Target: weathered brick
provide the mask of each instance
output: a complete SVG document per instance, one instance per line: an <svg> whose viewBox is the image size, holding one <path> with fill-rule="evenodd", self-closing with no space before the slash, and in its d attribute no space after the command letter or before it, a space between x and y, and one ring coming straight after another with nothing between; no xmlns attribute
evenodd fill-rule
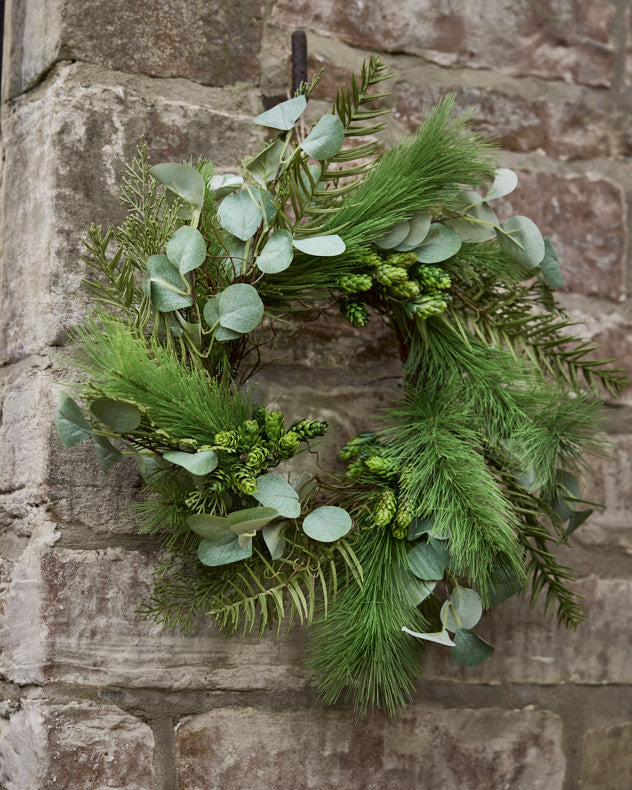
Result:
<svg viewBox="0 0 632 790"><path fill-rule="evenodd" d="M153 754L154 737L150 727L134 717L113 706L98 705L90 702L74 702L64 705L44 700L23 700L20 709L12 715L0 738L0 782L6 790L29 790L53 788L61 790L94 790L98 788L125 788L129 790L154 790Z"/></svg>
<svg viewBox="0 0 632 790"><path fill-rule="evenodd" d="M202 623L194 635L163 629L151 620L144 621L136 610L150 596L153 570L161 558L156 554L146 555L121 549L90 551L63 550L48 546L42 541L33 540L16 566L8 595L4 622L2 670L9 679L18 683L46 683L57 681L87 685L108 685L177 689L197 688L214 689L300 689L306 685L305 673L300 660L302 633L277 640L253 637L227 639L207 623Z"/></svg>
<svg viewBox="0 0 632 790"><path fill-rule="evenodd" d="M575 632L557 627L554 615L544 616L541 603L532 612L527 602L515 597L487 615L476 628L476 633L495 647L495 652L491 659L475 667L461 668L452 661L448 647L428 651L424 676L425 680L448 679L471 683L519 683L552 684L568 682L583 684L632 683L632 666L628 660L629 648L629 631L632 625L629 601L632 594L632 580L625 578L598 578L591 576L576 583L577 590L584 599L587 619Z"/></svg>
<svg viewBox="0 0 632 790"><path fill-rule="evenodd" d="M413 54L440 66L488 69L515 75L534 75L587 85L606 86L611 84L614 64L613 24L617 3L605 1L589 3L578 0L550 0L536 4L525 0L509 3L504 0L494 0L483 7L474 0L447 3L436 0L405 0L396 4L366 3L359 0L324 0L316 4L303 0L276 0L272 19L288 28L305 27L325 35L339 38L350 45L373 50Z"/></svg>
<svg viewBox="0 0 632 790"><path fill-rule="evenodd" d="M220 85L257 80L259 69L257 57L261 32L262 0L240 0L228 4L213 0L173 0L167 5L157 0L145 2L140 13L136 6L123 0L55 0L44 5L34 0L12 3L7 19L9 62L5 95L12 97L29 88L56 62L62 60L83 61L110 68L162 77L184 77L207 85Z"/></svg>
<svg viewBox="0 0 632 790"><path fill-rule="evenodd" d="M500 218L505 219L513 214L526 215L536 223L544 235L550 235L559 255L565 290L617 300L624 296L624 260L626 240L625 219L625 204L621 190L611 182L602 179L579 176L567 177L556 174L527 170L518 172L520 185L511 195L494 203Z"/></svg>
<svg viewBox="0 0 632 790"><path fill-rule="evenodd" d="M271 712L248 708L220 708L185 720L178 728L176 738L176 759L180 790L199 790L211 786L232 790L243 787L245 782L254 790L291 786L297 790L315 790L326 787L341 790L381 790L386 787L413 788L475 790L506 787L518 790L562 790L565 772L560 718L547 711L483 708L446 709L433 704L411 705L401 718L389 720L380 715L357 722L349 711L276 710Z"/></svg>
<svg viewBox="0 0 632 790"><path fill-rule="evenodd" d="M457 108L462 111L475 110L472 127L497 141L502 149L522 153L538 151L560 160L576 160L603 157L623 158L630 155L632 150L628 119L625 114L598 110L586 103L564 103L541 99L530 99L496 90L476 87L468 88L437 88L400 81L396 88L395 117L406 123L410 129L415 129L423 119L434 102L447 92L455 92Z"/></svg>
<svg viewBox="0 0 632 790"><path fill-rule="evenodd" d="M584 733L582 745L581 790L628 790L632 784L632 724L614 726L603 730L589 730Z"/></svg>
<svg viewBox="0 0 632 790"><path fill-rule="evenodd" d="M136 146L144 133L152 162L175 161L204 154L212 156L219 167L235 166L247 151L254 150L261 140L261 128L252 124L252 118L261 108L254 92L242 89L193 88L185 83L127 76L77 64L60 68L46 89L18 100L2 127L6 158L4 170L2 208L4 215L4 273L1 280L0 345L6 360L63 343L67 329L82 319L88 294L80 287L87 268L80 260L83 236L92 221L105 224L122 218L117 196L126 162L131 161Z"/></svg>

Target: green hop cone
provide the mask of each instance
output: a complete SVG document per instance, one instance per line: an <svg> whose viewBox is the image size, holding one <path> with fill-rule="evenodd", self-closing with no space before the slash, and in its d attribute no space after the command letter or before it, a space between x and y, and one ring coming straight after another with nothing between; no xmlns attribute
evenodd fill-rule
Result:
<svg viewBox="0 0 632 790"><path fill-rule="evenodd" d="M254 420L248 420L244 422L240 429L240 437L241 441L247 448L251 448L255 446L260 437L260 427L257 421L253 419Z"/></svg>
<svg viewBox="0 0 632 790"><path fill-rule="evenodd" d="M408 299L412 299L416 297L420 294L420 287L418 283L412 280L408 280L402 283L398 283L392 286L391 291L394 295Z"/></svg>
<svg viewBox="0 0 632 790"><path fill-rule="evenodd" d="M236 432L231 430L227 430L225 431L221 431L215 434L215 448L230 453L234 453L236 450L238 442L238 436Z"/></svg>
<svg viewBox="0 0 632 790"><path fill-rule="evenodd" d="M340 449L339 454L342 461L349 461L359 456L362 450L375 443L377 437L372 431L363 431L351 439Z"/></svg>
<svg viewBox="0 0 632 790"><path fill-rule="evenodd" d="M278 441L285 432L283 413L279 410L265 412L265 430L268 441L274 442Z"/></svg>
<svg viewBox="0 0 632 790"><path fill-rule="evenodd" d="M292 457L299 448L300 440L298 436L294 431L290 430L278 440L274 451L276 456L280 459L286 459Z"/></svg>
<svg viewBox="0 0 632 790"><path fill-rule="evenodd" d="M447 307L448 299L444 293L437 291L423 294L411 301L406 303L406 308L412 318L424 319L434 315L438 315L444 312Z"/></svg>
<svg viewBox="0 0 632 790"><path fill-rule="evenodd" d="M328 428L328 423L316 420L303 419L296 423L291 429L298 436L301 441L309 440L324 435Z"/></svg>
<svg viewBox="0 0 632 790"><path fill-rule="evenodd" d="M231 476L225 471L217 468L212 474L207 483L208 490L213 493L220 493L226 490L231 485Z"/></svg>
<svg viewBox="0 0 632 790"><path fill-rule="evenodd" d="M265 427L266 410L262 407L256 407L253 411L253 419L258 425L260 429L264 429Z"/></svg>
<svg viewBox="0 0 632 790"><path fill-rule="evenodd" d="M360 263L365 267L372 268L376 268L382 264L382 259L379 254L373 251L367 251L362 255L360 259Z"/></svg>
<svg viewBox="0 0 632 790"><path fill-rule="evenodd" d="M335 288L349 294L361 292L369 290L372 286L372 278L366 274L348 274L337 279L334 285Z"/></svg>
<svg viewBox="0 0 632 790"><path fill-rule="evenodd" d="M373 513L375 525L385 527L389 525L395 516L397 509L397 503L396 496L393 490L389 489L384 489L381 493L375 505Z"/></svg>
<svg viewBox="0 0 632 790"><path fill-rule="evenodd" d="M366 471L364 460L360 459L356 459L351 461L348 465L346 472L346 476L352 479L357 478L361 478Z"/></svg>
<svg viewBox="0 0 632 790"><path fill-rule="evenodd" d="M426 289L436 289L445 290L451 288L451 280L450 276L438 267L426 264L416 264L411 270L410 274Z"/></svg>
<svg viewBox="0 0 632 790"><path fill-rule="evenodd" d="M245 464L254 474L258 474L266 467L266 463L269 455L268 449L264 447L258 446L250 450L245 457Z"/></svg>
<svg viewBox="0 0 632 790"><path fill-rule="evenodd" d="M243 493L249 495L253 495L257 490L257 485L255 477L253 474L252 470L244 466L237 466L232 469L231 481L234 488Z"/></svg>
<svg viewBox="0 0 632 790"><path fill-rule="evenodd" d="M379 284L386 288L390 288L397 283L404 283L409 279L405 270L397 266L393 266L387 263L383 263L377 267L375 278Z"/></svg>
<svg viewBox="0 0 632 790"><path fill-rule="evenodd" d="M342 315L356 328L365 326L368 320L368 309L365 303L358 299L351 297L341 298L339 305Z"/></svg>
<svg viewBox="0 0 632 790"><path fill-rule="evenodd" d="M401 252L397 253L392 253L385 258L385 263L397 267L404 269L408 269L417 263L417 255L413 252Z"/></svg>
<svg viewBox="0 0 632 790"><path fill-rule="evenodd" d="M414 512L412 505L408 499L400 496L395 521L397 527L407 530L413 518Z"/></svg>
<svg viewBox="0 0 632 790"><path fill-rule="evenodd" d="M398 474L398 463L393 459L375 455L368 457L365 461L365 465L369 470L378 475L387 479L392 479Z"/></svg>
<svg viewBox="0 0 632 790"><path fill-rule="evenodd" d="M405 528L398 526L394 524L391 528L392 535L395 539L402 540L406 538L408 530Z"/></svg>

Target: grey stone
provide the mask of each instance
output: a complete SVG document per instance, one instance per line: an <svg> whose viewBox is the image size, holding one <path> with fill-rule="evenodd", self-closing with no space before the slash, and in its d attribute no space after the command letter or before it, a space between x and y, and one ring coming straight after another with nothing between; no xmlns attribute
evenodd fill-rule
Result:
<svg viewBox="0 0 632 790"><path fill-rule="evenodd" d="M340 790L382 790L391 786L403 790L454 788L474 790L485 788L505 788L513 790L562 790L565 772L561 720L554 714L529 708L508 711L496 708L450 709L431 704L411 704L401 718L388 719L380 715L357 722L350 712L335 710L317 711L306 709L264 711L251 708L221 708L184 720L176 732L176 759L180 790L203 790L210 786L236 790L246 785L253 790L287 787L302 790L333 788Z"/></svg>
<svg viewBox="0 0 632 790"><path fill-rule="evenodd" d="M583 734L582 751L581 782L581 790L628 790L632 784L632 724L626 724L613 726L602 730L588 730Z"/></svg>

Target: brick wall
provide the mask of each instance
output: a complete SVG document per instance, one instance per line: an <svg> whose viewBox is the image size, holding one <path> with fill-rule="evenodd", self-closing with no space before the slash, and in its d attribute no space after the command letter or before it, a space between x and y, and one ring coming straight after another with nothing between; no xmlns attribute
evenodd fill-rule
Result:
<svg viewBox="0 0 632 790"><path fill-rule="evenodd" d="M66 332L85 312L79 240L90 222L120 218L116 195L124 166L144 133L153 162L211 153L221 168L230 168L261 142L261 130L250 123L265 95L281 94L288 86L289 36L297 26L308 30L311 69L328 67L312 111L326 109L337 85L372 52L380 51L398 76L393 86L394 140L410 131L441 92L454 90L461 108L478 106L477 125L501 140L501 163L517 170L522 182L500 213L527 213L557 242L567 285L560 297L573 315L627 368L632 360L628 207L632 193L632 61L630 0L442 0L399 0L393 3L352 0L147 0L140 4L123 0L13 0L7 3L3 68L0 323L2 411L0 469L0 609L4 624L0 715L0 786L8 790L125 788L129 790L387 788L554 790L628 790L632 785L632 665L630 661L632 390L606 414L613 445L605 458L591 464L587 497L608 505L581 529L568 560L579 568L589 619L576 633L563 632L517 599L487 617L481 631L497 646L493 660L474 669L459 668L432 650L415 702L400 720L374 716L357 724L346 705L324 710L307 685L300 632L279 641L223 638L203 624L194 636L163 632L134 613L149 587L156 546L135 534L125 509L139 494L132 467L122 465L106 475L97 471L89 449L61 450L52 425ZM364 417L397 390L398 368L389 337L378 327L360 333L334 320L311 325L264 382L285 409L328 419L339 438L365 425ZM292 398L278 392L279 378L291 386Z"/></svg>

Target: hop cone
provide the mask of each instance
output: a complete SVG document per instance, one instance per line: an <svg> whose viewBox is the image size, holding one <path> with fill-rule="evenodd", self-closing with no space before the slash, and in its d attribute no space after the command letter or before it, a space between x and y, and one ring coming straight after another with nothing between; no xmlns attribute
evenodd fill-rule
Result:
<svg viewBox="0 0 632 790"><path fill-rule="evenodd" d="M438 291L433 293L423 294L411 302L407 303L406 307L412 317L424 319L430 316L443 313L447 307L447 299L445 294Z"/></svg>
<svg viewBox="0 0 632 790"><path fill-rule="evenodd" d="M256 444L260 436L260 428L258 423L255 419L245 421L241 427L240 432L240 437L243 443L246 447L251 448Z"/></svg>
<svg viewBox="0 0 632 790"><path fill-rule="evenodd" d="M394 295L404 297L402 298L410 299L414 298L420 294L420 287L418 283L412 280L407 280L407 281L393 285L391 290Z"/></svg>
<svg viewBox="0 0 632 790"><path fill-rule="evenodd" d="M290 430L278 440L275 449L275 453L278 458L283 459L292 457L298 449L300 442L298 435L294 431Z"/></svg>
<svg viewBox="0 0 632 790"><path fill-rule="evenodd" d="M259 473L265 466L269 455L267 448L259 446L250 450L247 454L245 460L246 466L255 474Z"/></svg>
<svg viewBox="0 0 632 790"><path fill-rule="evenodd" d="M375 443L376 435L370 431L363 431L348 441L339 451L340 458L344 461L349 461L358 456L363 448Z"/></svg>
<svg viewBox="0 0 632 790"><path fill-rule="evenodd" d="M349 274L341 277L336 281L335 286L338 290L344 291L346 293L353 293L362 292L370 289L372 285L372 278L366 274Z"/></svg>
<svg viewBox="0 0 632 790"><path fill-rule="evenodd" d="M391 479L397 475L398 469L398 464L394 459L373 455L365 460L365 465L374 473L387 479Z"/></svg>
<svg viewBox="0 0 632 790"><path fill-rule="evenodd" d="M451 279L443 270L437 267L425 264L416 264L411 271L411 275L427 289L440 289L444 290L451 288Z"/></svg>
<svg viewBox="0 0 632 790"><path fill-rule="evenodd" d="M408 269L417 263L417 254L413 252L400 252L396 253L392 253L385 258L385 263L394 266L405 269Z"/></svg>
<svg viewBox="0 0 632 790"><path fill-rule="evenodd" d="M375 277L378 283L384 287L389 288L398 283L405 283L408 279L407 274L405 270L399 267L391 265L387 263L383 263L377 267Z"/></svg>
<svg viewBox="0 0 632 790"><path fill-rule="evenodd" d="M268 440L274 442L278 441L285 432L283 413L279 410L275 411L267 412L265 414L265 430Z"/></svg>
<svg viewBox="0 0 632 790"><path fill-rule="evenodd" d="M381 265L382 259L378 253L372 251L368 251L362 255L360 261L363 266L371 268L375 268Z"/></svg>
<svg viewBox="0 0 632 790"><path fill-rule="evenodd" d="M251 495L257 492L257 485L255 477L253 474L252 470L244 466L233 467L231 479L234 487L245 494Z"/></svg>
<svg viewBox="0 0 632 790"><path fill-rule="evenodd" d="M324 435L328 428L328 424L322 421L303 419L294 425L291 430L296 433L301 441L310 439Z"/></svg>
<svg viewBox="0 0 632 790"><path fill-rule="evenodd" d="M238 436L236 432L232 430L227 430L225 431L221 431L215 434L215 444L216 448L231 453L235 452L238 444Z"/></svg>
<svg viewBox="0 0 632 790"><path fill-rule="evenodd" d="M384 489L381 493L377 501L373 513L375 525L385 527L389 525L395 516L397 509L397 503L396 496L393 490L389 489Z"/></svg>
<svg viewBox="0 0 632 790"><path fill-rule="evenodd" d="M358 299L351 297L341 299L339 304L342 315L356 328L365 326L368 320L368 309L365 303Z"/></svg>

